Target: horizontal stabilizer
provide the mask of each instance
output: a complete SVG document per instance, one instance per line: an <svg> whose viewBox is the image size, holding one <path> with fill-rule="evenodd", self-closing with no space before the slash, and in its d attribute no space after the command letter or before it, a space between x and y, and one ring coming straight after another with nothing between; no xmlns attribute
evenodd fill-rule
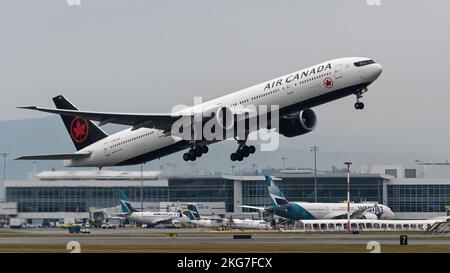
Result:
<svg viewBox="0 0 450 273"><path fill-rule="evenodd" d="M18 158L14 159L17 160L74 160L81 159L89 157L91 153L71 153L69 154L52 154L40 155L22 156Z"/></svg>
<svg viewBox="0 0 450 273"><path fill-rule="evenodd" d="M33 106L28 106L24 107L17 107L23 109L33 110L66 116L79 117L84 118L88 120L99 121L101 125L112 123L133 126L133 131L142 127L149 128L154 128L165 131L171 131L172 124L180 118L184 116L188 117L192 115L186 114L183 115L179 114L165 114L167 113L160 114L156 113L148 114L126 113L91 112L85 111L72 110L60 109L44 108Z"/></svg>

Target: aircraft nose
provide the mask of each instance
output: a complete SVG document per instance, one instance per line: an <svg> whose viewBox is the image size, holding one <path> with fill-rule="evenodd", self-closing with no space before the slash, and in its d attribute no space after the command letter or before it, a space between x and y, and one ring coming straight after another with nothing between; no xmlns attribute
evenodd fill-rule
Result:
<svg viewBox="0 0 450 273"><path fill-rule="evenodd" d="M383 70L382 66L380 64L376 63L363 67L361 67L360 74L361 78L366 81L371 82L375 81L381 74Z"/></svg>
<svg viewBox="0 0 450 273"><path fill-rule="evenodd" d="M380 76L383 70L382 66L379 64L374 64L373 67L373 77L376 79Z"/></svg>

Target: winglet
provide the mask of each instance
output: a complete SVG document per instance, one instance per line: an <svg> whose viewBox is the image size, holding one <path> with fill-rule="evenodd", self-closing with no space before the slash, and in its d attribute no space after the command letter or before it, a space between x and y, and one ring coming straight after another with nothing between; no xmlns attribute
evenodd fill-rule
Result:
<svg viewBox="0 0 450 273"><path fill-rule="evenodd" d="M191 218L195 218L190 220L200 220L201 218L201 217L197 209L196 204L189 203L188 205L187 203L187 207L190 219Z"/></svg>
<svg viewBox="0 0 450 273"><path fill-rule="evenodd" d="M136 211L132 206L131 203L126 200L128 200L127 197L123 191L120 191L119 196L121 204L122 213L127 214L129 214L133 212L137 212Z"/></svg>
<svg viewBox="0 0 450 273"><path fill-rule="evenodd" d="M22 109L37 110L37 106L20 106L16 108Z"/></svg>
<svg viewBox="0 0 450 273"><path fill-rule="evenodd" d="M266 175L265 174L265 178L266 186L269 187L270 185L272 180L270 176Z"/></svg>
<svg viewBox="0 0 450 273"><path fill-rule="evenodd" d="M128 199L124 192L122 190L121 192L120 190L119 195L120 200L122 200L127 201Z"/></svg>
<svg viewBox="0 0 450 273"><path fill-rule="evenodd" d="M269 194L272 200L273 205L278 206L289 204L289 202L279 188L273 182L270 176L265 176L266 181L266 185L268 188Z"/></svg>

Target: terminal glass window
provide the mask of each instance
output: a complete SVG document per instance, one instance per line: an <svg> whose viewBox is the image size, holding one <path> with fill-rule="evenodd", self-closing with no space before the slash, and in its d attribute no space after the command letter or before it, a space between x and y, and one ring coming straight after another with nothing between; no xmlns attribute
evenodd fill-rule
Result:
<svg viewBox="0 0 450 273"><path fill-rule="evenodd" d="M446 204L450 204L450 185L388 185L388 206L395 212L445 212L445 208Z"/></svg>
<svg viewBox="0 0 450 273"><path fill-rule="evenodd" d="M182 179L178 178L169 180L169 202L192 202L190 203L199 202L225 202L225 208L226 212L234 212L234 182L235 181L221 178L208 179L210 178L190 178Z"/></svg>
<svg viewBox="0 0 450 273"><path fill-rule="evenodd" d="M18 212L89 212L90 208L106 208L120 205L119 198L119 192L123 190L131 201L139 201L140 187L30 187L26 188L18 187L8 187L6 191L6 198L12 202L18 202ZM168 191L167 187L144 187L144 202L158 202L167 201L168 197Z"/></svg>
<svg viewBox="0 0 450 273"><path fill-rule="evenodd" d="M392 176L396 178L397 178L397 169L385 169L385 174L388 175Z"/></svg>
<svg viewBox="0 0 450 273"><path fill-rule="evenodd" d="M416 169L405 169L405 178L416 178Z"/></svg>

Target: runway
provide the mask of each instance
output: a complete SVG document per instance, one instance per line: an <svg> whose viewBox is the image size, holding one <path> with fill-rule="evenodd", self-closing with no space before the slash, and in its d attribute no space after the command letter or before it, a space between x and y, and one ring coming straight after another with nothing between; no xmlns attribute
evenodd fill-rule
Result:
<svg viewBox="0 0 450 273"><path fill-rule="evenodd" d="M395 251L399 246L403 251L408 249L423 252L428 249L434 252L450 252L450 236L435 236L412 233L408 233L408 246L400 246L400 233L371 234L319 233L245 232L240 231L232 232L209 232L204 230L182 229L173 230L169 229L152 230L148 229L125 229L109 230L93 229L90 234L71 234L66 230L55 229L51 230L32 230L0 232L0 251L5 251L17 249L23 249L31 251L64 251L68 242L76 241L86 250L106 252L125 252L130 251L137 252L141 251L148 252L193 252L197 251L234 252L265 252L269 251L292 252L343 252L347 251L368 252L366 247L369 242L375 241L382 247ZM242 235L244 234L251 235L251 239L234 239L232 235Z"/></svg>

